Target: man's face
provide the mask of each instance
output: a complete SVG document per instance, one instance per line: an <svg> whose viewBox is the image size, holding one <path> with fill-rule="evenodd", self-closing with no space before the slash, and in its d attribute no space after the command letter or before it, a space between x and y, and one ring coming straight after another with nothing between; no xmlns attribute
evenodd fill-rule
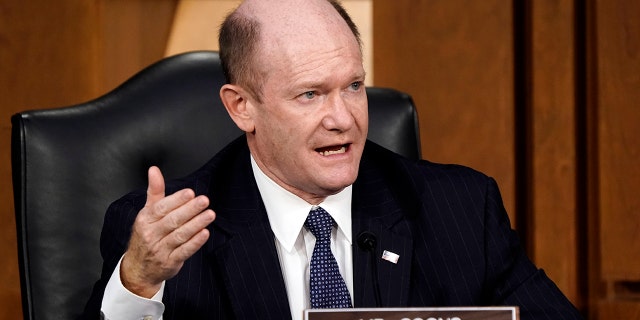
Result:
<svg viewBox="0 0 640 320"><path fill-rule="evenodd" d="M331 39L308 39L316 42L265 39L274 49L263 49L258 60L267 76L262 84L261 103L251 98L249 102L255 131L248 134L248 141L253 155L261 169L278 184L311 203L318 203L328 195L336 193L355 181L368 129L367 99L364 84L365 75L360 49L353 35L344 31Z"/></svg>

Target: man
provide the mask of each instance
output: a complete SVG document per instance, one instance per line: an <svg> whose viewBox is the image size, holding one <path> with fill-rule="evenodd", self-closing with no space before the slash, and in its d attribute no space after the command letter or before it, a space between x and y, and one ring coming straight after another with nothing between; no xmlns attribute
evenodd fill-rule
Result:
<svg viewBox="0 0 640 320"><path fill-rule="evenodd" d="M248 0L226 19L220 34L221 59L229 82L220 89L220 96L234 122L247 134L229 145L200 170L182 180L165 183L159 168L150 168L148 191L132 193L115 202L107 211L101 244L104 261L103 274L87 307L87 315L97 316L99 308L110 319L282 319L301 319L304 309L314 307L365 307L505 305L520 305L522 319L571 319L581 317L552 282L525 257L510 226L494 180L464 167L409 161L365 140L368 128L367 100L363 83L365 75L357 30L340 5L324 0ZM318 282L319 264L330 265L331 280L336 282L336 292L326 292L328 285ZM378 245L359 247L357 237L364 231L373 235ZM322 228L314 225L316 220L329 221ZM324 228L330 234L327 238L315 232ZM383 249L390 253L390 258L380 259ZM337 304L328 300L334 295L339 295Z"/></svg>

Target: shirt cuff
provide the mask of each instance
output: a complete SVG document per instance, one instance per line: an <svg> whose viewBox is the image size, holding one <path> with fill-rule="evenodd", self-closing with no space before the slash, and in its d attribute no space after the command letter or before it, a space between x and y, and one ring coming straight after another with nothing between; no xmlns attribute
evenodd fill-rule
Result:
<svg viewBox="0 0 640 320"><path fill-rule="evenodd" d="M105 319L158 320L162 320L162 316L165 307L162 301L165 284L163 280L160 290L150 299L139 296L131 292L123 286L120 277L120 269L122 258L121 257L105 289L104 295L102 300L101 311Z"/></svg>

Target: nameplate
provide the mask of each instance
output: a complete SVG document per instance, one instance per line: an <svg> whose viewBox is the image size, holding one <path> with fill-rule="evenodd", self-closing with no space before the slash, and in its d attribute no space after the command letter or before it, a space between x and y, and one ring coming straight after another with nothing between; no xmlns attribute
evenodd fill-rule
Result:
<svg viewBox="0 0 640 320"><path fill-rule="evenodd" d="M498 307L444 307L422 308L364 308L342 309L308 309L304 311L304 320L519 320L519 311L518 307L504 306Z"/></svg>

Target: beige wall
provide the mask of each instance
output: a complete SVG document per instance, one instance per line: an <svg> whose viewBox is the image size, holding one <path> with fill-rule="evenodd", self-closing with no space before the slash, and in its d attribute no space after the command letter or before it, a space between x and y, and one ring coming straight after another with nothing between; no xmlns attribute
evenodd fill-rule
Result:
<svg viewBox="0 0 640 320"><path fill-rule="evenodd" d="M193 50L218 50L217 35L220 25L227 13L237 6L242 1L234 0L181 0L178 5L169 40L167 45L166 56ZM373 85L373 70L372 63L373 59L372 34L372 9L373 5L372 0L343 0L342 4L352 17L359 29L363 43L364 66L367 74L366 85Z"/></svg>

